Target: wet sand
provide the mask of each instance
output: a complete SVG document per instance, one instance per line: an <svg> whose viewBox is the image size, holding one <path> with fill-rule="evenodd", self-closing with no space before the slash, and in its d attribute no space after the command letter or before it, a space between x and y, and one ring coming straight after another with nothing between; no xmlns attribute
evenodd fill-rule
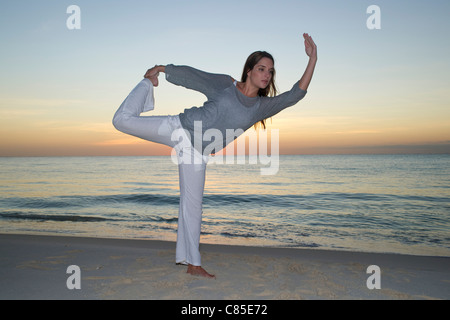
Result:
<svg viewBox="0 0 450 320"><path fill-rule="evenodd" d="M434 257L371 253L345 252L308 249L274 248L218 245L201 245L203 267L209 272L216 275L215 281L186 274L187 267L174 264L175 243L162 241L110 239L54 236L16 235L0 234L0 299L112 299L189 300L269 300L364 299L450 299L450 257ZM372 281L377 274L367 273L367 268L373 264L380 268L380 289L368 289L367 282L370 276ZM72 285L77 284L76 272L67 273L67 268L72 265L79 266L79 282L81 289L68 289L67 282L70 277ZM369 284L377 284L376 279Z"/></svg>

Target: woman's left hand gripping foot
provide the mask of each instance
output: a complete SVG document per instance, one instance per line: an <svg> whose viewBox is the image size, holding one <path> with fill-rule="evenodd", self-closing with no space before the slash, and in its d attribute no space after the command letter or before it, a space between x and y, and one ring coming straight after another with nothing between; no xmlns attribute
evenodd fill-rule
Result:
<svg viewBox="0 0 450 320"><path fill-rule="evenodd" d="M147 70L146 74L143 77L149 79L152 83L154 87L157 87L159 83L158 78L160 71L160 66L156 66L152 68Z"/></svg>

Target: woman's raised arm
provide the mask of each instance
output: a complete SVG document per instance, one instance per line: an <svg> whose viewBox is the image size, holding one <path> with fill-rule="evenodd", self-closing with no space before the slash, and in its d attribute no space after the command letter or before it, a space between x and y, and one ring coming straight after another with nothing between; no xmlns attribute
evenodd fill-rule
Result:
<svg viewBox="0 0 450 320"><path fill-rule="evenodd" d="M306 69L302 77L299 82L299 85L300 89L307 91L308 88L312 78L317 60L317 47L312 38L306 33L304 33L303 36L305 40L304 42L305 44L305 49L306 53L309 57L309 61Z"/></svg>

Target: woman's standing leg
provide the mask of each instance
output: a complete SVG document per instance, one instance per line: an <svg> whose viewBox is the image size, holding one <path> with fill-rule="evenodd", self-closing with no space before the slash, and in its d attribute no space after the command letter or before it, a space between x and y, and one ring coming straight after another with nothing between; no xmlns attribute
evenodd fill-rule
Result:
<svg viewBox="0 0 450 320"><path fill-rule="evenodd" d="M188 264L188 273L213 278L214 276L206 272L201 266L201 257L199 248L201 229L203 196L205 184L205 177L208 158L201 155L192 145L185 131L181 132L182 142L175 147L177 154L179 170L180 200L177 237L176 256L176 262L180 264ZM177 127L182 128L180 123Z"/></svg>
<svg viewBox="0 0 450 320"><path fill-rule="evenodd" d="M201 266L201 258L199 250L202 216L202 209L203 195L205 180L205 172L206 166L199 164L179 164L180 203L179 210L176 258L176 263L185 263L197 266Z"/></svg>

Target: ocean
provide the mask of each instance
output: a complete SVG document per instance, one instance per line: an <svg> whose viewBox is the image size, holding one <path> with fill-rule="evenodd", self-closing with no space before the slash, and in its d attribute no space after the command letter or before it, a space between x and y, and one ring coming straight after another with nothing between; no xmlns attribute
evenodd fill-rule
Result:
<svg viewBox="0 0 450 320"><path fill-rule="evenodd" d="M253 164L247 156L245 164L208 164L204 198L201 243L320 249L439 256L450 256L450 155L281 155L278 162L279 169L276 175L261 175L261 164ZM64 235L90 237L139 239L176 240L179 195L178 184L178 168L169 157L142 157L0 157L0 233Z"/></svg>

